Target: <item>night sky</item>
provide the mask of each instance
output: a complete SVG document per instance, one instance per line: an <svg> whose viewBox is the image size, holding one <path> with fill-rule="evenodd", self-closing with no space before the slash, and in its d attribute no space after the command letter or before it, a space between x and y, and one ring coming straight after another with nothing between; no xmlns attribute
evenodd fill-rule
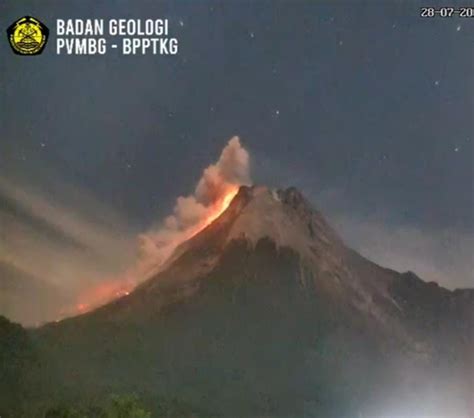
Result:
<svg viewBox="0 0 474 418"><path fill-rule="evenodd" d="M170 212L177 196L190 193L204 168L215 160L230 137L237 134L251 154L253 181L273 186L297 186L335 225L347 242L375 261L402 270L414 270L426 280L436 280L449 287L472 285L473 216L474 66L474 19L450 18L421 19L419 3L412 2L220 1L8 1L0 5L0 25L3 39L0 43L0 168L2 177L41 191L46 198L68 200L52 186L57 183L85 191L126 221L126 229L138 233ZM54 48L55 19L60 18L169 18L171 34L180 40L178 56L122 56L111 52L104 56L56 56ZM6 40L5 29L16 19L27 14L38 18L51 28L51 39L41 57L14 56Z"/></svg>

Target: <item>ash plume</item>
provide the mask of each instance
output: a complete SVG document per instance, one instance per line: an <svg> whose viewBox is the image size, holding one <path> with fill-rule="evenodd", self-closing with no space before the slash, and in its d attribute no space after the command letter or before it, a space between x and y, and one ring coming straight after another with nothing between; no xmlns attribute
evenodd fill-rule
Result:
<svg viewBox="0 0 474 418"><path fill-rule="evenodd" d="M159 227L138 235L138 252L136 262L120 274L113 277L104 278L99 284L80 293L73 311L81 313L108 302L113 299L127 294L138 284L142 282L157 272L178 245L191 237L209 224L223 212L237 192L240 185L250 185L249 152L242 146L238 137L233 137L223 149L217 162L207 167L203 172L192 194L187 196L181 196L177 198L172 214L166 217Z"/></svg>
<svg viewBox="0 0 474 418"><path fill-rule="evenodd" d="M163 263L176 246L196 233L209 223L222 212L241 185L247 185L251 184L250 171L250 159L248 151L243 147L238 137L234 135L223 149L217 162L207 167L203 172L192 194L187 196L181 196L177 198L172 214L165 218L163 223L156 229L151 230L139 236L139 246L140 266L145 269L155 267Z"/></svg>
<svg viewBox="0 0 474 418"><path fill-rule="evenodd" d="M200 231L222 213L237 192L240 185L251 184L249 154L237 137L232 137L225 146L216 162L205 168L191 195L178 197L172 212L158 226L138 235L138 246L136 242L136 232L128 229L125 221L109 207L103 207L98 200L67 184L60 185L67 204L60 201L59 196L21 186L10 179L0 177L0 198L14 206L15 212L0 210L0 220L4 225L0 247L0 267L5 266L28 275L39 276L65 294L65 300L59 300L44 312L40 319L56 319L88 311L113 299L125 295L159 269L178 245ZM13 318L29 324L39 320L37 315L28 314L24 308L11 311L17 304L6 300L5 294L0 299L0 314L15 314ZM81 202L76 205L73 196Z"/></svg>

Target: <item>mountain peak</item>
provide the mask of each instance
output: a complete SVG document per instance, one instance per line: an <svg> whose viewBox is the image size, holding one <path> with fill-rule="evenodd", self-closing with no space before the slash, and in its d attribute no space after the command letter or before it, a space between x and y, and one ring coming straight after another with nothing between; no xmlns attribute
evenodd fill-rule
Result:
<svg viewBox="0 0 474 418"><path fill-rule="evenodd" d="M296 209L303 206L306 207L310 206L310 205L301 192L295 187L293 186L286 189L279 189L277 192L283 202L290 205Z"/></svg>
<svg viewBox="0 0 474 418"><path fill-rule="evenodd" d="M283 189L273 189L266 186L253 186L241 186L226 210L205 228L194 236L177 247L173 254L163 266L162 271L173 267L187 265L186 271L193 271L192 276L203 275L213 269L219 262L226 249L236 243L245 244L249 250L256 247L260 241L268 241L278 250L290 250L313 271L338 277L344 267L345 248L341 240L317 210L313 208L300 191L294 187ZM141 287L155 287L154 280L144 283Z"/></svg>
<svg viewBox="0 0 474 418"><path fill-rule="evenodd" d="M254 245L262 238L267 238L274 242L278 247L288 247L303 255L311 256L316 247L338 245L342 243L337 235L326 222L320 213L312 207L301 192L295 187L284 189L271 189L265 186L242 186L228 210L233 212L233 220L227 238L227 242L236 239L245 239ZM225 217L226 213L221 216Z"/></svg>

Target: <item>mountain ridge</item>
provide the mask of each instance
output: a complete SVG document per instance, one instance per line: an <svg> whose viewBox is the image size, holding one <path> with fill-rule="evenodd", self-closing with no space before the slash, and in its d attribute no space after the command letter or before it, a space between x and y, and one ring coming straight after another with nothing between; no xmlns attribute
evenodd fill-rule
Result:
<svg viewBox="0 0 474 418"><path fill-rule="evenodd" d="M156 392L176 393L185 400L223 416L269 416L294 417L306 416L350 417L353 411L368 417L381 416L381 400L402 399L408 411L444 410L450 416L468 417L472 347L474 336L472 292L448 290L422 280L412 273L400 273L377 265L346 246L325 220L296 189L275 190L254 186L241 188L227 209L208 226L178 247L160 271L128 295L84 315L48 325L33 332L58 385L48 396L87 396L84 390L100 393L113 388L119 391L137 388L152 400ZM452 381L456 415L441 395L447 375ZM440 393L438 400L431 399L433 393Z"/></svg>
<svg viewBox="0 0 474 418"><path fill-rule="evenodd" d="M183 287L183 296L190 296L198 284L199 280L215 268L223 251L234 241L241 241L251 250L261 240L268 240L274 243L276 249L288 248L294 251L300 259L300 275L299 280L302 286L315 285L307 280L317 280L317 287L333 300L354 305L360 310L382 322L393 319L392 314L402 314L403 309L391 293L398 281L406 279L411 283L415 281L426 283L411 272L401 273L380 266L347 247L318 211L314 209L299 190L293 187L285 189L270 189L264 186L241 186L238 193L225 211L215 220L201 231L177 247L173 254L156 275L140 285L130 294L97 309L98 313L106 311L108 306L124 306L139 293L161 291L164 285L174 286L181 282ZM451 291L436 284L436 288L442 293L456 299L462 296L470 302L470 293L459 289ZM385 303L384 309L390 312L380 312L379 302ZM162 283L163 275L171 277ZM431 289L434 285L427 282L426 286ZM367 279L377 275L377 280ZM85 315L95 315L94 311ZM360 269L362 274L354 273ZM281 213L274 217L276 211Z"/></svg>

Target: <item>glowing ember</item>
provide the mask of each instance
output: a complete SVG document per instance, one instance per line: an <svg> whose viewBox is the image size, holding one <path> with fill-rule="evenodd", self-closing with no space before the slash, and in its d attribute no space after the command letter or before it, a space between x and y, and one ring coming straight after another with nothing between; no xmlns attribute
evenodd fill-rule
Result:
<svg viewBox="0 0 474 418"><path fill-rule="evenodd" d="M232 137L222 151L217 161L205 168L192 193L186 196L179 196L171 214L163 219L158 227L153 225L149 230L137 235L137 250L135 262L124 271L115 276L104 280L81 293L72 308L68 307L60 312L60 319L69 316L88 312L115 299L128 296L136 285L154 276L165 266L167 261L172 262L171 256L179 245L193 237L212 223L227 209L238 192L240 185L246 185L251 184L248 151L241 145L239 137Z"/></svg>
<svg viewBox="0 0 474 418"><path fill-rule="evenodd" d="M200 225L199 229L196 233L200 231L209 225L215 220L227 209L234 198L238 192L238 186L233 186L212 208L212 209L208 215L205 219Z"/></svg>
<svg viewBox="0 0 474 418"><path fill-rule="evenodd" d="M81 314L89 311L97 307L105 304L117 298L129 295L131 291L135 286L135 284L129 281L113 280L103 282L81 294L79 298L79 301L76 306L76 312Z"/></svg>
<svg viewBox="0 0 474 418"><path fill-rule="evenodd" d="M90 289L80 295L79 300L75 308L75 314L83 314L95 308L110 302L121 297L128 296L136 285L136 282L129 280L118 279L105 281ZM196 226L185 239L190 238L204 229L220 216L229 206L238 191L238 186L231 186L224 196L215 203L210 209L205 219Z"/></svg>

